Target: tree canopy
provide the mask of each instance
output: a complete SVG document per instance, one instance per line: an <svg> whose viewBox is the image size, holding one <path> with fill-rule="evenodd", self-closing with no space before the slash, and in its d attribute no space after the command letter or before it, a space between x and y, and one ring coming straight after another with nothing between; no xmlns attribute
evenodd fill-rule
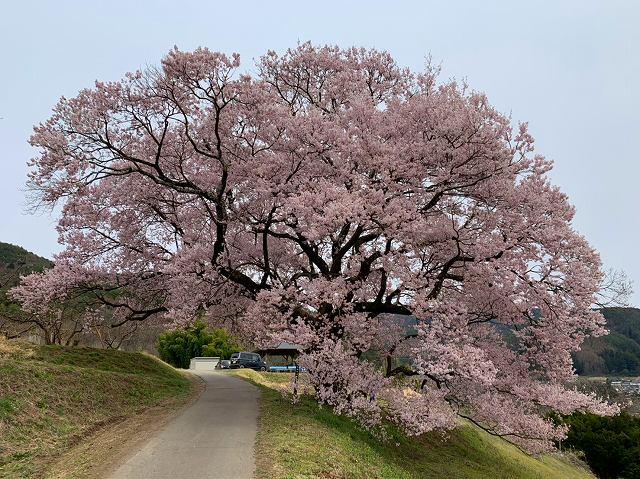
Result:
<svg viewBox="0 0 640 479"><path fill-rule="evenodd" d="M624 413L611 418L600 417L592 414L585 414L577 413L563 419L564 423L570 427L567 437L562 446L582 451L587 462L598 476L603 479L640 479L640 418Z"/></svg>
<svg viewBox="0 0 640 479"><path fill-rule="evenodd" d="M549 407L565 414L579 409L609 414L617 410L571 388L572 355L586 336L604 333L602 316L590 308L602 278L599 256L571 226L574 211L566 196L548 180L552 163L536 153L526 124L515 125L491 106L484 95L454 81L441 82L432 66L419 73L400 68L388 53L357 48L319 47L306 43L281 55L271 51L259 60L253 75L240 72L240 58L200 48L190 53L172 49L158 67L135 72L116 82L99 82L70 99L62 98L50 119L36 127L30 143L40 151L31 163L30 184L45 204L64 203L58 229L64 246L54 269L26 279L14 292L26 308L39 309L70 288L84 288L120 312L122 321L143 321L155 315L185 324L215 308L235 308L243 334L262 347L287 342L302 345L300 363L307 368L318 400L373 427L386 417L412 434L455 427L457 415L466 417L490 431L535 451L548 447L566 431L545 418ZM378 369L362 357L367 350L384 347L388 356L408 358L410 367ZM389 314L413 316L416 330L408 335ZM117 301L105 293L118 291Z"/></svg>

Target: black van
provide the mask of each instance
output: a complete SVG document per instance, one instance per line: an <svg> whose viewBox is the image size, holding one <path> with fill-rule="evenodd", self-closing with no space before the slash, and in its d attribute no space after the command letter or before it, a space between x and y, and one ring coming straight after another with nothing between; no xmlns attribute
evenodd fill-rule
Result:
<svg viewBox="0 0 640 479"><path fill-rule="evenodd" d="M252 369L258 371L267 371L267 366L265 362L264 362L259 354L248 352L240 352L231 354L230 363L230 369L245 368Z"/></svg>

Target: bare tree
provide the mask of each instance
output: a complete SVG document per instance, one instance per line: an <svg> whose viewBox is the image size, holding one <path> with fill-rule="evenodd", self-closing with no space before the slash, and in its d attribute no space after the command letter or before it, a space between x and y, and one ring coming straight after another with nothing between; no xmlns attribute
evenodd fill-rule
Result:
<svg viewBox="0 0 640 479"><path fill-rule="evenodd" d="M627 306L630 297L633 292L633 282L628 277L625 271L609 268L604 273L604 278L602 282L600 291L597 294L596 306L600 308L620 306Z"/></svg>

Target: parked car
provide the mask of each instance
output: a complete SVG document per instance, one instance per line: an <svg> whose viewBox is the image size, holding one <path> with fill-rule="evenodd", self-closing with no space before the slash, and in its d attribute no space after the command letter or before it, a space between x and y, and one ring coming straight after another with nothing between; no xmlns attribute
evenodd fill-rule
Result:
<svg viewBox="0 0 640 479"><path fill-rule="evenodd" d="M262 359L260 355L256 353L244 352L240 352L231 354L230 365L230 369L245 368L252 369L258 371L267 371L267 365Z"/></svg>
<svg viewBox="0 0 640 479"><path fill-rule="evenodd" d="M229 369L230 367L230 360L221 360L218 364L218 368L221 369Z"/></svg>

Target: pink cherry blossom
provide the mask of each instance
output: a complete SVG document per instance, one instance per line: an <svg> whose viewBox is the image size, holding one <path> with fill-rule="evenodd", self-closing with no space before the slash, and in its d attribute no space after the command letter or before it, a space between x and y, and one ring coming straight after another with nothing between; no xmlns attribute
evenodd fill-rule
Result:
<svg viewBox="0 0 640 479"><path fill-rule="evenodd" d="M240 59L202 48L190 53L172 49L159 67L133 73L116 83L98 83L71 99L61 99L50 119L36 127L31 142L40 152L31 163L30 183L45 204L63 203L58 235L65 247L52 271L26 279L14 293L27 308L38 309L75 287L94 292L96 300L122 311L123 321L142 321L158 315L172 322L191 322L197 315L229 313L240 331L260 346L289 341L303 346L300 362L307 367L318 400L373 427L386 418L413 434L454 427L460 415L530 450L542 450L566 432L544 419L549 411L589 410L606 415L617 409L573 388L571 355L588 335L604 334L603 318L591 309L602 278L599 256L571 226L574 210L563 193L548 180L551 162L536 154L526 124L515 125L491 106L484 95L454 82L440 82L433 67L419 74L400 68L389 54L372 50L316 46L306 43L281 55L268 51L252 75L239 73ZM396 315L410 315L411 327L399 327ZM382 364L365 360L367 351L378 351ZM394 367L401 356L407 368Z"/></svg>

